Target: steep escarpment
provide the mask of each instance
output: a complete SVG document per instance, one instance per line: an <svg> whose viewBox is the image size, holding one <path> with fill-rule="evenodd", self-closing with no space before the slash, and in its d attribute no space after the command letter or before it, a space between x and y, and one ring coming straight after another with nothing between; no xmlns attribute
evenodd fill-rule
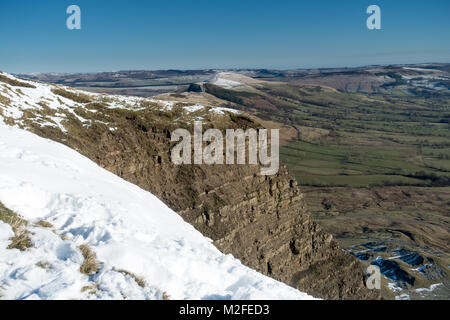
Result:
<svg viewBox="0 0 450 320"><path fill-rule="evenodd" d="M220 298L237 300L265 298L280 299L313 299L306 294L242 265L238 260L220 252L211 242L153 195L101 168L90 160L64 145L37 136L29 132L0 123L0 293L1 299L14 300L99 300L144 299L149 300L172 299L183 300Z"/></svg>
<svg viewBox="0 0 450 320"><path fill-rule="evenodd" d="M189 165L175 166L170 159L170 134L174 129L182 127L192 130L192 120L201 117L205 128L214 127L219 129L259 127L258 123L246 116L226 111L213 112L207 108L188 109L182 105L175 105L169 110L144 100L134 101L139 106L123 108L113 106L103 98L103 102L94 101L78 102L77 106L58 111L59 125L42 125L51 121L53 112L47 108L29 110L20 117L8 116L5 111L3 115L7 123L19 125L40 135L63 143L85 155L106 169L156 195L206 236L211 238L222 252L231 253L246 265L274 278L282 281L314 296L332 299L366 299L379 298L378 292L366 289L364 285L364 270L356 259L339 248L335 241L312 220L305 207L301 193L295 181L283 166L276 176L260 176L258 166L242 165L218 165L210 166ZM39 116L41 121L32 120ZM67 97L58 99L64 102Z"/></svg>
<svg viewBox="0 0 450 320"><path fill-rule="evenodd" d="M165 155L144 160L146 155L135 157L131 149L138 150L139 146L129 146L112 150L110 146L117 146L122 138L108 134L100 140L110 157L96 156L100 165L154 193L203 233L214 240L219 249L226 253L231 253L247 265L275 278L320 297L336 299L341 298L367 298L377 296L363 286L363 270L357 261L338 247L330 235L323 232L306 211L301 193L294 180L283 166L277 176L269 177L259 175L259 168L250 166L173 166L169 159L169 142L164 129L138 139L158 146L160 150L154 154Z"/></svg>
<svg viewBox="0 0 450 320"><path fill-rule="evenodd" d="M322 231L318 225L312 221L304 206L301 193L294 180L283 167L275 177L259 176L259 166L230 166L226 165L206 166L185 165L176 167L170 160L170 133L173 128L158 125L143 127L141 123L145 123L145 117L139 120L125 116L122 127L112 132L106 130L98 131L93 128L87 128L82 136L69 136L66 143L95 160L98 164L125 179L155 194L201 232L215 241L218 248L225 253L231 253L248 266L316 296L327 298L367 298L376 296L363 287L364 271L355 259L340 249L328 234ZM48 134L45 129L40 129L35 132L56 139L52 133Z"/></svg>

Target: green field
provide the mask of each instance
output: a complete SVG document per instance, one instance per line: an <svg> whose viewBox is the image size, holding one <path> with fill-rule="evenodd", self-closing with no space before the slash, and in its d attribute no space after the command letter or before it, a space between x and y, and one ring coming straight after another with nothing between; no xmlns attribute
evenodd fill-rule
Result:
<svg viewBox="0 0 450 320"><path fill-rule="evenodd" d="M259 88L263 97L278 108L278 112L272 112L259 109L255 111L258 116L292 126L298 130L300 138L281 148L281 158L302 185L367 187L388 185L437 186L450 186L450 98L444 94L426 98L414 94L370 94L335 92L321 88L307 88L288 84L282 85L268 84ZM325 134L311 137L310 132L319 129L324 130Z"/></svg>
<svg viewBox="0 0 450 320"><path fill-rule="evenodd" d="M234 91L212 86L207 87L210 93L228 101L239 104L242 108L265 120L273 121L296 129L299 137L281 148L281 161L285 163L301 185L316 186L339 186L362 187L385 186L416 186L439 187L450 186L450 95L423 89L394 88L389 94L385 93L366 94L341 92L331 88L316 86L303 86L290 83L272 83L266 82L255 86L251 92Z"/></svg>
<svg viewBox="0 0 450 320"><path fill-rule="evenodd" d="M418 149L412 146L401 146L397 147L391 146L333 145L335 144L324 145L301 141L295 141L281 148L280 155L282 160L290 169L291 173L295 175L298 181L302 185L331 186L351 186L356 187L388 185L430 185L432 181L417 176L421 171L430 176L434 174L448 177L448 173L433 169L433 167L440 167L444 168L450 164L449 160L438 159L430 152L426 157L427 161L417 160L422 158ZM432 150L437 154L436 150Z"/></svg>
<svg viewBox="0 0 450 320"><path fill-rule="evenodd" d="M295 177L301 187L308 210L324 229L332 234L346 250L352 250L353 246L369 241L381 243L391 252L400 246L432 258L438 271L431 278L433 283L442 282L447 284L440 297L450 297L448 270L450 233L450 101L448 94L418 90L394 89L389 93L368 94L339 92L330 88L298 85L290 83L265 83L255 86L257 90L250 95L226 90L218 90L222 99L240 103L242 109L268 121L280 123L285 127L296 129L297 135L280 148L281 161ZM431 282L410 271L418 280L415 288L429 286ZM392 298L388 289L385 298Z"/></svg>

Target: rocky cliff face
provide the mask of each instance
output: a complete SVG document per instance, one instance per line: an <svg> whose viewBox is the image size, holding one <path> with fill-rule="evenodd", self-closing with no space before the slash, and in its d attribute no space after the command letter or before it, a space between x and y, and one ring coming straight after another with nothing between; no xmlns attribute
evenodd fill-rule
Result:
<svg viewBox="0 0 450 320"><path fill-rule="evenodd" d="M187 165L175 166L170 162L170 129L161 127L139 128L130 120L120 133L104 132L88 139L81 138L66 142L95 160L103 167L131 182L155 194L207 237L211 238L222 252L232 254L248 266L315 296L330 299L366 299L379 297L377 292L367 290L364 285L364 270L356 259L340 249L330 234L325 233L311 218L306 209L299 189L295 181L283 166L276 176L260 176L258 166L232 166L226 165L204 166Z"/></svg>
<svg viewBox="0 0 450 320"><path fill-rule="evenodd" d="M85 96L84 106L73 107L59 110L58 117L67 116L58 123L64 126L64 130L59 126L42 125L43 121L55 113L48 108L30 109L19 118L8 117L6 112L2 112L6 122L19 125L40 135L66 144L93 160L106 169L156 195L206 236L211 238L221 251L232 254L246 265L314 296L330 299L378 299L380 292L367 290L364 285L364 270L356 259L339 248L335 241L312 220L305 207L301 193L294 179L283 166L276 176L260 176L258 166L244 165L219 165L209 166L187 165L176 166L170 160L170 134L175 128L182 127L191 128L192 121L173 123L185 114L181 109L172 108L171 112L163 112L144 101L140 102L143 107L135 110L111 108L104 105L105 99L95 103ZM254 127L260 126L248 117L223 113L219 115L204 115L204 122L219 129ZM12 94L6 102L11 105ZM62 104L66 99L58 98Z"/></svg>

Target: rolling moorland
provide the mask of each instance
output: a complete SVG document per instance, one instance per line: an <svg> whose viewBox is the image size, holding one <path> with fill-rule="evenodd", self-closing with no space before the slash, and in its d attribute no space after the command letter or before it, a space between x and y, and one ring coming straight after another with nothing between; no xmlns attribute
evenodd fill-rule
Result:
<svg viewBox="0 0 450 320"><path fill-rule="evenodd" d="M179 72L168 81L161 81L168 93L159 95L160 99L176 99L180 101L209 101L221 106L239 109L265 120L267 126L282 128L281 160L295 177L301 188L308 209L323 228L332 234L342 247L366 264L378 264L383 274L392 281L385 285L383 296L388 297L421 299L450 297L449 269L450 217L450 113L449 74L450 64L419 65L310 70L235 70L231 72L197 71L189 75L196 84L187 84L185 74ZM75 86L81 81L74 81L74 75L51 75L31 75L36 80L70 83ZM99 79L90 74L91 80L83 82L83 88L95 91L111 90L111 85L101 88L96 86ZM147 95L151 92L137 92L135 87L129 94ZM124 72L131 80L133 72ZM88 75L77 75L77 79L83 79ZM120 90L131 90L129 84ZM163 73L160 78L169 77Z"/></svg>
<svg viewBox="0 0 450 320"><path fill-rule="evenodd" d="M448 85L448 74L438 69L391 67L370 72L378 76L378 86L364 86L368 81L361 77L361 72L350 71L339 79L334 75L305 84L307 80L278 75L267 82L252 83L253 90L237 85L232 90L206 85L206 90L218 96L234 102L259 117L294 128L298 135L281 149L281 158L302 187L308 208L323 227L337 238L341 245L363 261L379 265L384 273L396 279L403 279L395 289L405 298L426 295L430 292L405 290L411 285L430 286L438 282L443 284L432 288L436 295L448 296L448 276L450 185L450 103L448 87L436 87L434 80L442 80L441 85ZM350 84L346 86L357 90L344 90L341 86L347 79ZM319 83L334 84L328 77L334 79L335 87L325 86Z"/></svg>
<svg viewBox="0 0 450 320"><path fill-rule="evenodd" d="M148 97L163 93L172 92L181 92L186 90L191 83L207 81L215 77L216 72L213 70L195 70L189 71L173 70L143 71L124 71L83 74L62 74L46 73L18 75L20 77L73 87L89 91L102 93L139 96Z"/></svg>

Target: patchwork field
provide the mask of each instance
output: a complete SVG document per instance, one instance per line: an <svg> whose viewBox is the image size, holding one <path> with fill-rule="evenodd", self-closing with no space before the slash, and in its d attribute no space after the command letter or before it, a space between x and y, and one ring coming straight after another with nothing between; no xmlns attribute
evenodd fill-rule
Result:
<svg viewBox="0 0 450 320"><path fill-rule="evenodd" d="M308 209L326 230L334 235L341 245L365 263L379 265L386 277L382 292L386 298L410 298L415 299L446 298L450 296L449 266L450 238L450 98L448 91L421 88L402 80L402 74L395 74L389 86L381 84L376 92L364 93L359 90L342 90L342 83L335 87L307 84L306 80L299 81L298 77L280 76L252 85L252 90L247 90L242 86L234 90L212 87L207 88L208 92L266 120L279 123L297 130L297 136L280 149L281 159L302 187ZM420 260L409 264L403 260L414 253Z"/></svg>

